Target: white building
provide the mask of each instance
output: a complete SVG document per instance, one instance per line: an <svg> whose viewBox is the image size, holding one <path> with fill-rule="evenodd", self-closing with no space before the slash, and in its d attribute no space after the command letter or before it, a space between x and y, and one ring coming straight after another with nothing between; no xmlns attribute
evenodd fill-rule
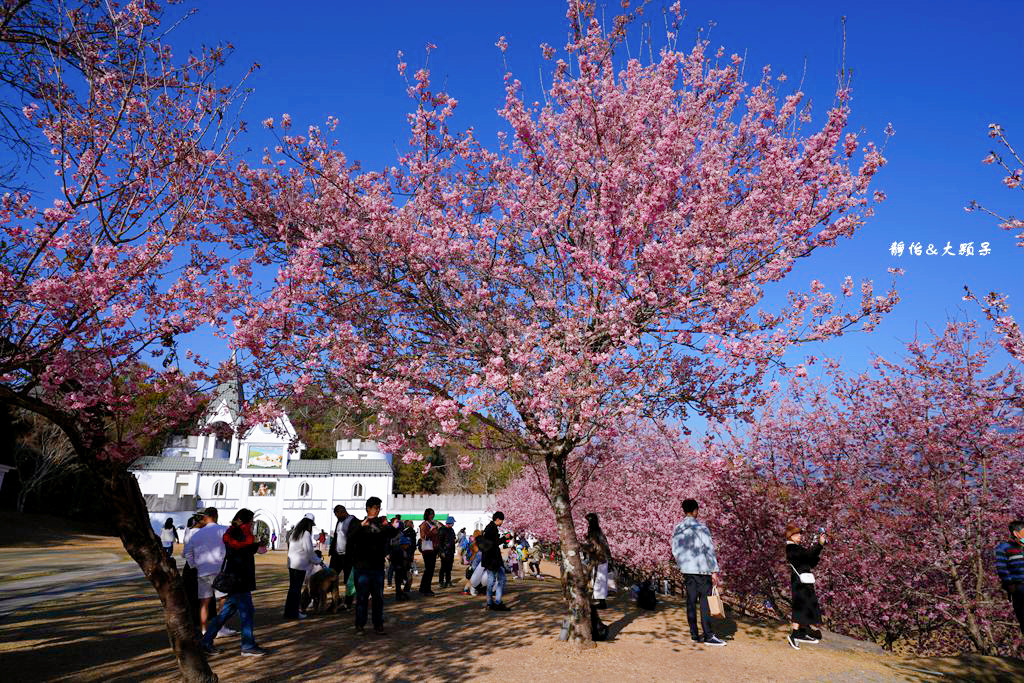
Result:
<svg viewBox="0 0 1024 683"><path fill-rule="evenodd" d="M399 513L403 519L422 520L425 508L434 508L437 519L443 523L448 515L455 517L455 530L465 528L470 533L487 525L494 510L495 496L482 494L392 495L394 474L390 454L382 453L376 441L356 439L337 440L335 460L302 460L304 448L286 414L273 425L260 425L239 436L238 432L241 388L237 382L218 386L207 420L208 434L173 437L161 455L140 458L130 468L138 481L156 531L170 518L181 528L198 508L217 507L220 523L227 524L240 508L252 509L260 531L268 535L277 533L277 548L285 547L285 535L308 511L315 515L315 532L333 529L333 508L340 503L359 518L365 514L365 500L373 495L383 500L382 513L391 516ZM298 447L290 451L288 446L295 441Z"/></svg>
<svg viewBox="0 0 1024 683"><path fill-rule="evenodd" d="M283 534L308 512L314 513L317 530L333 528L333 507L339 503L361 517L367 497L376 496L387 502L392 494L393 474L390 454L382 453L375 441L355 439L340 440L336 444L337 458L330 460L305 460L301 457L305 447L300 441L297 448L290 451L289 444L299 440L287 415L279 418L276 424L256 426L240 436L233 428L239 424L238 410L241 388L234 383L220 385L212 402L207 425L214 428L212 433L173 438L160 456L142 457L130 467L146 500L155 529L161 527L169 516L181 528L197 508L212 506L218 508L220 523L228 523L238 509L247 508L254 511L258 526L266 525L266 534L276 533L279 547L283 547Z"/></svg>

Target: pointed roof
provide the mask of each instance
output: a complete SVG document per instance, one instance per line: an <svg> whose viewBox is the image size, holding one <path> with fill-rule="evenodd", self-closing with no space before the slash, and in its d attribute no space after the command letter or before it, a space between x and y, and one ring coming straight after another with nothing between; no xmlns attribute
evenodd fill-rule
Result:
<svg viewBox="0 0 1024 683"><path fill-rule="evenodd" d="M242 385L238 378L219 384L215 390L210 404L211 408L210 412L212 416L219 411L223 403L234 421L240 414L240 410L244 397Z"/></svg>

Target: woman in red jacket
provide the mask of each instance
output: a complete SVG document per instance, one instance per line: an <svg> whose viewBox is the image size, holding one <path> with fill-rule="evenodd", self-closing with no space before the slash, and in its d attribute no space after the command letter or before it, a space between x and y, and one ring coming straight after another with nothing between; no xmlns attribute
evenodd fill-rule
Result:
<svg viewBox="0 0 1024 683"><path fill-rule="evenodd" d="M222 609L208 625L202 644L209 655L220 651L213 645L217 633L226 621L237 611L241 622L241 655L246 656L260 656L268 654L267 650L258 646L254 639L254 608L251 594L255 587L255 575L254 556L256 552L265 552L266 548L255 539L252 532L254 513L246 508L237 512L223 538L225 546L225 560L220 572L214 581L214 587L227 593Z"/></svg>

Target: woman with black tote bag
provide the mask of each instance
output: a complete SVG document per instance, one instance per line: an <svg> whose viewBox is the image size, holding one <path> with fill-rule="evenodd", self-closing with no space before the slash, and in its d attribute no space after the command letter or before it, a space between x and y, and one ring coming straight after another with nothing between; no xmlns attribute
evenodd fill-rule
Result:
<svg viewBox="0 0 1024 683"><path fill-rule="evenodd" d="M785 531L786 546L785 553L790 572L792 595L792 631L787 637L787 642L795 649L799 649L799 642L818 643L822 636L821 631L813 627L822 623L822 615L815 589L815 579L811 570L817 566L826 538L823 532L817 541L808 549L800 545L803 530L797 524L789 523Z"/></svg>
<svg viewBox="0 0 1024 683"><path fill-rule="evenodd" d="M237 512L223 538L225 546L225 557L220 571L213 581L213 588L227 594L221 610L208 625L202 644L205 651L209 654L220 652L213 644L217 633L230 616L237 611L241 622L241 655L246 656L265 656L269 651L258 646L254 639L254 609L251 592L255 590L255 568L254 555L258 552L266 552L266 547L255 538L252 531L254 512L243 508Z"/></svg>

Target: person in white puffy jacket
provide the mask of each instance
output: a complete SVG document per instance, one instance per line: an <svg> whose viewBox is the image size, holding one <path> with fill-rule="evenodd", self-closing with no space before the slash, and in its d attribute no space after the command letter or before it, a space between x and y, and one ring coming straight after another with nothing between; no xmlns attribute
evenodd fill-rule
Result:
<svg viewBox="0 0 1024 683"><path fill-rule="evenodd" d="M284 619L302 619L307 616L300 608L301 593L304 582L319 566L320 560L315 554L312 538L312 530L314 523L314 517L311 513L307 513L291 532L288 549L289 587L284 610Z"/></svg>

